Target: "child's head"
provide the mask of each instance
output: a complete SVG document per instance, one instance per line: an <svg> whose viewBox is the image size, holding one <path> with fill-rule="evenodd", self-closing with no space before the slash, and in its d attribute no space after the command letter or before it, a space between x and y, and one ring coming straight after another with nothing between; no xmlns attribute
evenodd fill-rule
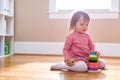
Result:
<svg viewBox="0 0 120 80"><path fill-rule="evenodd" d="M86 13L82 11L78 11L74 13L71 19L70 25L70 29L74 29L78 31L79 32L83 33L86 32L90 19L89 15Z"/></svg>

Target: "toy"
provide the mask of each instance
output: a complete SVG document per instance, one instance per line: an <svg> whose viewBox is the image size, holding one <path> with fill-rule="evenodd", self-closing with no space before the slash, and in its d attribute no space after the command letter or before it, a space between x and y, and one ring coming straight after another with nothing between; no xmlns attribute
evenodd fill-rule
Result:
<svg viewBox="0 0 120 80"><path fill-rule="evenodd" d="M96 56L97 53L94 49L94 47L90 53L89 58L88 68L88 72L99 72L98 64L97 55Z"/></svg>
<svg viewBox="0 0 120 80"><path fill-rule="evenodd" d="M10 43L9 42L5 42L4 47L4 53L5 55L9 55L9 53Z"/></svg>

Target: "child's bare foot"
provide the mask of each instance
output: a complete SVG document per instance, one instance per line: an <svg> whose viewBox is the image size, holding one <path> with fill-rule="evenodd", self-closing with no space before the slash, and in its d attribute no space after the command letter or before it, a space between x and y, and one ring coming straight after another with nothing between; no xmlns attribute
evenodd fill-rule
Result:
<svg viewBox="0 0 120 80"><path fill-rule="evenodd" d="M53 67L55 66L51 66L50 70L53 71L57 71L55 70L59 71L61 69L57 69Z"/></svg>

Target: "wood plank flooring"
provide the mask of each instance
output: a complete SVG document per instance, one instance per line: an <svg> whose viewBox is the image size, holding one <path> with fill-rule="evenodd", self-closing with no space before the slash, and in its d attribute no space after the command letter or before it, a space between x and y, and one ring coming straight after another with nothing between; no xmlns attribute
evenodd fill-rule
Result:
<svg viewBox="0 0 120 80"><path fill-rule="evenodd" d="M120 58L111 58L107 57L107 58L104 57L107 63L106 70L103 70L99 73L91 73L85 72L87 73L82 73L70 71L50 71L50 66L55 63L59 62L63 60L62 56L52 56L36 55L15 55L8 57L4 58L0 58L0 80L119 80L120 78Z"/></svg>

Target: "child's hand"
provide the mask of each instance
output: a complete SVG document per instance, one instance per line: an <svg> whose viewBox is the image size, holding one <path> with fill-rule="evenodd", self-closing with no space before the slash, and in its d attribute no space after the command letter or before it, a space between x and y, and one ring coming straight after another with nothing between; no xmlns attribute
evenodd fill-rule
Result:
<svg viewBox="0 0 120 80"><path fill-rule="evenodd" d="M73 58L68 58L70 59L66 59L65 62L68 66L72 66L76 63L75 62Z"/></svg>
<svg viewBox="0 0 120 80"><path fill-rule="evenodd" d="M96 51L97 58L100 58L100 52L98 51Z"/></svg>

